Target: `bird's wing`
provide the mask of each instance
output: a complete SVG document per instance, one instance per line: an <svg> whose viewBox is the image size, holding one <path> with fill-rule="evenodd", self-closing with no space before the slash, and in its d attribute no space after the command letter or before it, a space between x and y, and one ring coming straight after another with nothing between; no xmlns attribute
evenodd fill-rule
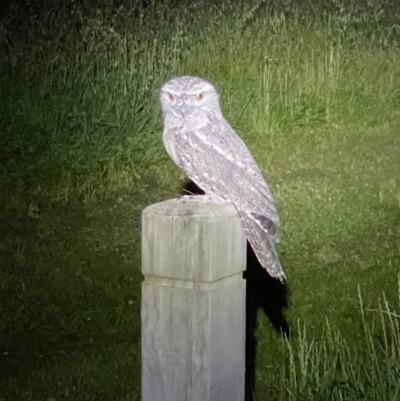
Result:
<svg viewBox="0 0 400 401"><path fill-rule="evenodd" d="M207 193L214 194L232 204L238 213L245 234L262 266L274 277L283 280L285 276L275 250L274 244L280 239L277 230L279 219L271 193L258 167L246 146L224 119L209 119L203 124L196 123L188 124L182 129L170 130L171 139L169 145L174 147L173 153L180 166L196 184ZM168 138L168 132L164 136Z"/></svg>
<svg viewBox="0 0 400 401"><path fill-rule="evenodd" d="M176 150L183 162L183 168L190 178L194 181L206 192L211 192L234 205L238 209L252 215L254 219L274 236L273 232L279 224L279 217L269 188L263 177L261 172L245 144L224 119L210 118L206 123L191 130L189 125L178 135L179 139L176 144Z"/></svg>

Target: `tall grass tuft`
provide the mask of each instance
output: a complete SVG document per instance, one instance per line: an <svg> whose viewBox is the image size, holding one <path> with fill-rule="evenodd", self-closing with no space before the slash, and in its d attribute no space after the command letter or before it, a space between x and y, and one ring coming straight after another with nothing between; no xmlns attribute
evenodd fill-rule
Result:
<svg viewBox="0 0 400 401"><path fill-rule="evenodd" d="M385 296L376 309L365 308L359 288L360 314L363 326L358 335L358 342L348 342L343 334L333 328L326 318L322 336L315 338L307 332L307 325L298 321L293 338L282 345L282 365L273 369L268 369L265 376L259 375L260 388L257 392L257 400L297 401L302 400L312 401L371 400L383 400L394 401L399 399L400 393L400 314L390 307Z"/></svg>

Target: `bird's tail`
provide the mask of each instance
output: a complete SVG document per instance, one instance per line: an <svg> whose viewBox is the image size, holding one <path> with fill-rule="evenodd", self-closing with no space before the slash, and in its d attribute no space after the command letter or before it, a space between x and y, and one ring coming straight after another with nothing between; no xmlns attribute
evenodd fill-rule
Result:
<svg viewBox="0 0 400 401"><path fill-rule="evenodd" d="M277 254L275 248L275 243L279 241L279 237L276 228L271 221L265 218L261 219L257 216L240 211L237 211L245 234L253 249L260 263L272 277L277 278L282 281L286 278Z"/></svg>

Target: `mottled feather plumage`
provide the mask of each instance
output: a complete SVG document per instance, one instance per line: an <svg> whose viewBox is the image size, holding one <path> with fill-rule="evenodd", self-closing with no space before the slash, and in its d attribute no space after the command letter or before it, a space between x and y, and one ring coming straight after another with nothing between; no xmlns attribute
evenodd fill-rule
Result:
<svg viewBox="0 0 400 401"><path fill-rule="evenodd" d="M252 246L262 266L274 277L284 279L284 274L273 244L279 241L278 227L280 220L270 190L250 152L242 140L233 130L223 116L219 104L219 97L214 87L207 81L196 77L184 76L175 78L164 84L160 91L160 100L164 122L163 140L165 148L172 159L206 194L231 203L237 212L245 234Z"/></svg>

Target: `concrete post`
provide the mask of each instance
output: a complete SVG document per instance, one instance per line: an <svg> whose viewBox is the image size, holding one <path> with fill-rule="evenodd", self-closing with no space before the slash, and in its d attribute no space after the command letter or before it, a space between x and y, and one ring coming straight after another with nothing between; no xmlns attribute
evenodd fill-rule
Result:
<svg viewBox="0 0 400 401"><path fill-rule="evenodd" d="M141 309L142 331L142 401L244 401L245 356L245 282L241 274L245 268L246 248L245 238L235 211L231 206L211 203L194 198L184 199L174 199L147 207L142 213L142 271L145 278L142 284L142 305Z"/></svg>

